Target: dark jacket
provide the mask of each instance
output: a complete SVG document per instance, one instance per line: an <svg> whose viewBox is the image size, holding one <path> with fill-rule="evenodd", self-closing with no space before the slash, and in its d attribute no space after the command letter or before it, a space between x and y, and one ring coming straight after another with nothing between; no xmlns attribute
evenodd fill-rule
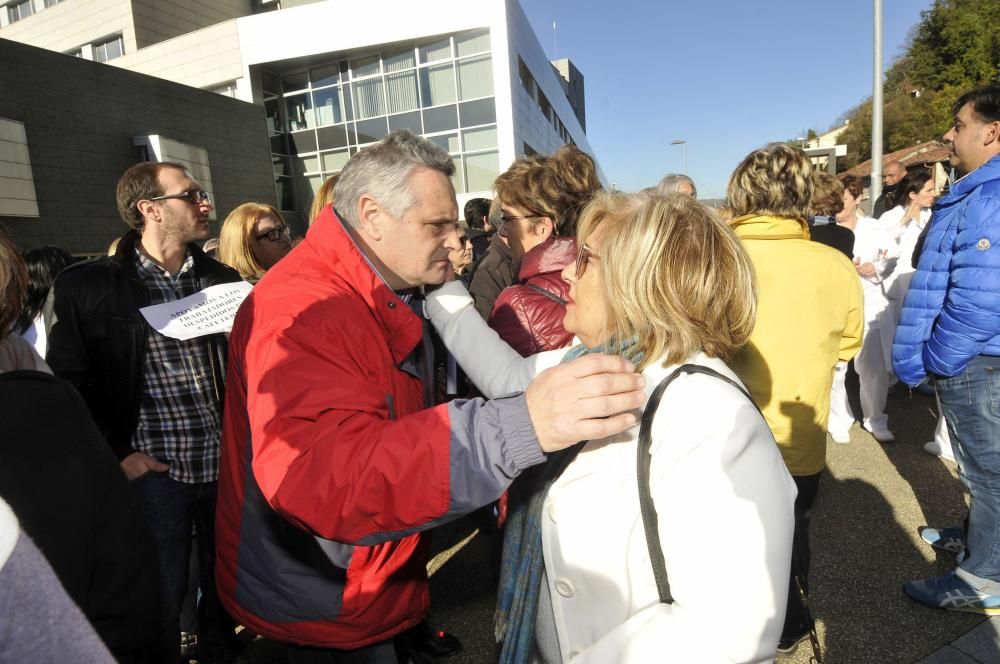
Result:
<svg viewBox="0 0 1000 664"><path fill-rule="evenodd" d="M0 419L4 428L0 441L0 496L10 504L25 530L45 556L67 592L90 621L110 650L118 657L137 652L156 639L159 610L159 579L154 539L147 527L137 498L94 423L78 393L66 382L37 371L15 371L0 374Z"/></svg>
<svg viewBox="0 0 1000 664"><path fill-rule="evenodd" d="M810 239L836 249L845 255L848 259L853 261L853 253L855 238L853 231L837 224L834 218L826 216L817 216L809 220Z"/></svg>
<svg viewBox="0 0 1000 664"><path fill-rule="evenodd" d="M503 290L515 282L516 277L511 250L495 232L485 256L475 269L469 291L474 300L474 304L477 311L484 320L488 320L493 309L494 302Z"/></svg>
<svg viewBox="0 0 1000 664"><path fill-rule="evenodd" d="M467 235L472 245L473 251L473 259L475 265L483 260L489 248L494 232L487 232L480 229L468 228Z"/></svg>
<svg viewBox="0 0 1000 664"><path fill-rule="evenodd" d="M133 255L139 234L131 230L120 242L115 255L70 266L60 273L52 289L54 322L50 333L46 359L55 374L73 384L84 398L97 425L119 460L132 453L131 441L138 422L143 382L148 325L138 309L150 305L150 293L138 276ZM197 245L189 244L199 289L241 280L236 271L210 258ZM224 334L208 336L214 378L219 404L223 403L223 391L227 347Z"/></svg>
<svg viewBox="0 0 1000 664"><path fill-rule="evenodd" d="M895 192L898 186L898 182L897 185L891 185L883 187L882 193L874 203L871 216L876 219L880 218L884 212L895 207Z"/></svg>
<svg viewBox="0 0 1000 664"><path fill-rule="evenodd" d="M566 347L571 343L573 335L565 330L563 323L565 312L565 300L570 289L561 276L562 269L575 261L577 252L575 239L567 237L552 237L529 251L522 258L518 283L504 290L496 300L489 322L503 340L525 357L544 351Z"/></svg>

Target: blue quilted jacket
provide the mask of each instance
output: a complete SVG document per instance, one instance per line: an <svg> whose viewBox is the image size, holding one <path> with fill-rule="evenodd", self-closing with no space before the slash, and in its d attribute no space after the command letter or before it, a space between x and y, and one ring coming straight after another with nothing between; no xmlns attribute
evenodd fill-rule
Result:
<svg viewBox="0 0 1000 664"><path fill-rule="evenodd" d="M910 386L919 384L930 374L949 377L960 374L974 357L981 355L1000 356L1000 156L997 156L954 184L948 195L941 198L934 207L931 223L920 259L904 302L893 344L892 357L894 370L901 381Z"/></svg>

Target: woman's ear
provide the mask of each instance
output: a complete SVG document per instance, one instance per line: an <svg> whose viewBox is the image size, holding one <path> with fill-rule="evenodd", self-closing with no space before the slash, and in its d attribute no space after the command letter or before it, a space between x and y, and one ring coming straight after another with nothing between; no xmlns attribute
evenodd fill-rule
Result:
<svg viewBox="0 0 1000 664"><path fill-rule="evenodd" d="M542 238L543 241L555 234L555 226L553 220L548 217L540 217L535 224L532 231L538 236Z"/></svg>

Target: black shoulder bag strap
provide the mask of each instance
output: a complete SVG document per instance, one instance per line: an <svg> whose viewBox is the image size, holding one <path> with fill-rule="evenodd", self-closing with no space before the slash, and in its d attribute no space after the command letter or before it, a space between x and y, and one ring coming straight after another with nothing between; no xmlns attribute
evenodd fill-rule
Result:
<svg viewBox="0 0 1000 664"><path fill-rule="evenodd" d="M527 283L525 284L529 289L533 290L556 303L562 305L566 305L568 301L554 293L534 284Z"/></svg>
<svg viewBox="0 0 1000 664"><path fill-rule="evenodd" d="M654 417L664 391L680 374L701 374L719 379L729 384L745 395L760 413L759 407L743 386L724 375L703 365L685 364L676 369L659 383L652 393L643 413L637 448L637 475L641 514L650 558L661 604L672 604L673 600L659 537L658 520L649 485L651 458L651 430ZM800 600L810 626L809 636L813 652L810 662L824 664L823 657L809 605L802 572L801 552L793 546L792 569Z"/></svg>
<svg viewBox="0 0 1000 664"><path fill-rule="evenodd" d="M667 387L681 374L701 374L711 376L724 381L743 393L752 404L757 405L743 387L736 382L712 369L701 365L685 364L676 369L659 383L653 391L643 413L637 448L637 475L641 514L650 558L661 604L673 604L665 562L660 543L657 514L651 494L649 480L651 461L651 430L654 417L662 396Z"/></svg>

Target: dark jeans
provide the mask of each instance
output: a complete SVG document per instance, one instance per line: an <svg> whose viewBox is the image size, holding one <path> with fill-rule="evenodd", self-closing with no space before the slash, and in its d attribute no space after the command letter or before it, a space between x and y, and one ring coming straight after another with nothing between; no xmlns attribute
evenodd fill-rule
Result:
<svg viewBox="0 0 1000 664"><path fill-rule="evenodd" d="M398 639L391 639L373 645L353 650L339 650L327 648L300 646L289 644L286 650L286 664L396 664L408 662L408 658L401 650Z"/></svg>
<svg viewBox="0 0 1000 664"><path fill-rule="evenodd" d="M809 540L809 527L812 509L818 490L821 474L805 476L792 476L798 491L794 506L794 518L793 557L785 620L782 635L784 637L794 637L802 635L812 627L807 611L801 600L795 578L797 570L807 595L809 590L808 577L811 556Z"/></svg>
<svg viewBox="0 0 1000 664"><path fill-rule="evenodd" d="M162 603L160 634L162 661L166 664L176 664L180 656L180 612L186 590L193 526L198 542L201 598L199 602L199 662L227 661L235 651L234 622L224 610L217 596L214 577L215 556L214 531L217 486L215 482L190 484L173 480L166 473L148 472L131 483L140 499L147 522L154 535L159 562Z"/></svg>

